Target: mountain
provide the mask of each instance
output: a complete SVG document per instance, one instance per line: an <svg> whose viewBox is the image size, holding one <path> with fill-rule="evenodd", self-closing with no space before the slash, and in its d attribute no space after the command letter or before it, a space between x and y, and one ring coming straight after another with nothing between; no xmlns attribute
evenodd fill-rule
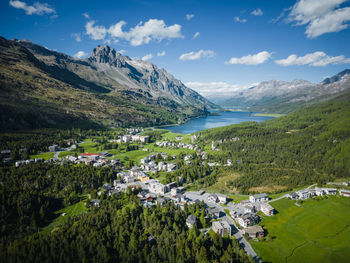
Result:
<svg viewBox="0 0 350 263"><path fill-rule="evenodd" d="M291 82L273 80L261 82L257 85L242 91L233 93L232 97L221 103L222 106L229 107L241 107L248 108L253 111L257 111L271 113L286 113L300 109L305 106L328 100L329 99L345 91L350 89L350 70L347 69L330 78L326 79L320 83L314 84L308 81L297 79Z"/></svg>
<svg viewBox="0 0 350 263"><path fill-rule="evenodd" d="M122 55L109 46L98 46L92 52L90 57L86 59L75 59L65 54L50 50L27 40L10 40L0 37L0 122L2 129L17 129L54 126L76 126L85 125L122 126L139 125L143 126L158 125L183 122L190 118L207 114L207 110L216 106L194 91L188 88L164 69L160 69L154 64L143 61L136 61Z"/></svg>

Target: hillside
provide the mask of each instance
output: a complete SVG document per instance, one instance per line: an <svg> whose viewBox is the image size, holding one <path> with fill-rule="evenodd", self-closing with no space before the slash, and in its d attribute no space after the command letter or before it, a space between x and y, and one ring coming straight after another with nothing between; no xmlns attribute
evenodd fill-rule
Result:
<svg viewBox="0 0 350 263"><path fill-rule="evenodd" d="M58 126L125 126L136 125L147 126L181 122L190 118L206 114L206 109L215 106L197 93L187 87L163 69L159 69L149 62L135 61L116 52L113 48L106 46L97 46L88 59L80 60L58 52L52 51L28 41L7 40L0 37L0 108L1 116L0 123L3 130Z"/></svg>
<svg viewBox="0 0 350 263"><path fill-rule="evenodd" d="M239 107L248 108L252 111L256 111L270 113L287 113L327 100L336 96L345 90L350 90L350 70L346 69L332 77L326 79L320 83L314 84L308 81L299 79L290 82L275 80L265 81L242 91L233 93L231 97L220 103L222 106L229 107Z"/></svg>
<svg viewBox="0 0 350 263"><path fill-rule="evenodd" d="M229 158L233 160L233 165L227 168L228 171L239 173L238 177L233 178L226 184L233 192L237 190L245 193L252 192L284 190L317 182L327 182L335 178L350 177L350 92L346 91L330 101L308 107L286 116L260 123L246 123L208 130L201 132L200 143L204 146L210 144L213 140L219 151L209 157L223 164Z"/></svg>

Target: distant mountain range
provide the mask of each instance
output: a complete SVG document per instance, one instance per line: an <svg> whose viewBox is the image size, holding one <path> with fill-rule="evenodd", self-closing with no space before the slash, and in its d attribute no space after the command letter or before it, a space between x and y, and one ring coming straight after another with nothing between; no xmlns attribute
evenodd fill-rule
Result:
<svg viewBox="0 0 350 263"><path fill-rule="evenodd" d="M260 83L245 90L232 93L232 95L229 99L221 100L219 104L224 107L231 107L248 108L253 111L257 111L273 113L287 113L301 108L307 105L327 100L345 91L350 89L350 70L348 68L334 76L325 80L318 84L314 84L308 81L298 79L291 82L288 82L276 80L265 81Z"/></svg>
<svg viewBox="0 0 350 263"><path fill-rule="evenodd" d="M50 50L26 40L10 40L0 37L0 110L1 116L0 123L3 129L18 129L50 126L93 125L116 126L143 125L141 126L157 125L182 122L190 118L207 114L207 110L216 106L194 91L188 88L166 71L149 62L134 60L119 53L114 49L108 46L99 46L94 49L90 57L86 59L75 59L65 54Z"/></svg>

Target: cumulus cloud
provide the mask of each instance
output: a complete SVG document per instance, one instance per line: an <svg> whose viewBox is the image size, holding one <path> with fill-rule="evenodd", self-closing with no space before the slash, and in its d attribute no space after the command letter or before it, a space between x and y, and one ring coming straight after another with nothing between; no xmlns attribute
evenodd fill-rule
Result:
<svg viewBox="0 0 350 263"><path fill-rule="evenodd" d="M235 18L234 16L234 21L237 22L242 23L246 23L247 21L247 19L242 18L244 19L242 19L237 16Z"/></svg>
<svg viewBox="0 0 350 263"><path fill-rule="evenodd" d="M226 98L231 97L234 92L240 91L248 88L255 85L256 84L244 85L231 84L224 82L199 82L193 81L195 82L186 82L185 85L190 88L196 91L203 96L207 97L208 98Z"/></svg>
<svg viewBox="0 0 350 263"><path fill-rule="evenodd" d="M193 14L186 14L186 20L188 20L188 21L192 19L192 17L193 19L195 15Z"/></svg>
<svg viewBox="0 0 350 263"><path fill-rule="evenodd" d="M193 39L195 39L201 35L199 34L201 33L197 32L193 35Z"/></svg>
<svg viewBox="0 0 350 263"><path fill-rule="evenodd" d="M298 0L292 8L289 14L288 19L289 22L296 22L296 25L306 25L306 29L305 33L308 38L313 38L317 37L326 33L337 32L345 29L349 27L350 15L350 7L340 7L340 5L350 0L316 0L318 1L310 0Z"/></svg>
<svg viewBox="0 0 350 263"><path fill-rule="evenodd" d="M252 15L257 16L262 16L263 14L262 10L259 8L256 9L251 12Z"/></svg>
<svg viewBox="0 0 350 263"><path fill-rule="evenodd" d="M83 41L81 40L81 36L80 33L72 33L71 36L72 37L78 42L79 42Z"/></svg>
<svg viewBox="0 0 350 263"><path fill-rule="evenodd" d="M246 56L242 56L241 58L232 57L228 62L227 60L226 64L235 64L252 65L256 65L261 64L265 62L272 57L272 52L263 51L252 55L250 54Z"/></svg>
<svg viewBox="0 0 350 263"><path fill-rule="evenodd" d="M158 57L165 56L166 55L166 51L161 51L163 52L158 52L157 55Z"/></svg>
<svg viewBox="0 0 350 263"><path fill-rule="evenodd" d="M196 60L207 57L208 58L213 57L215 56L215 52L211 50L200 50L196 52L192 51L193 52L185 53L180 55L179 59L183 61L188 60Z"/></svg>
<svg viewBox="0 0 350 263"><path fill-rule="evenodd" d="M142 57L143 62L144 61L146 61L153 58L153 55L152 54L148 54Z"/></svg>
<svg viewBox="0 0 350 263"><path fill-rule="evenodd" d="M125 54L126 52L127 51L123 49L121 50L116 51L121 54Z"/></svg>
<svg viewBox="0 0 350 263"><path fill-rule="evenodd" d="M86 52L82 51L78 51L77 53L73 55L74 58L81 59L87 57L88 55Z"/></svg>
<svg viewBox="0 0 350 263"><path fill-rule="evenodd" d="M27 15L31 15L36 14L36 15L53 14L55 18L56 17L57 17L55 9L51 7L46 3L42 3L36 2L32 5L28 5L27 3L21 1L15 0L10 0L9 3L9 5L15 8L19 9L23 9Z"/></svg>
<svg viewBox="0 0 350 263"><path fill-rule="evenodd" d="M86 30L86 34L90 36L93 40L99 40L103 39L107 36L114 38L118 38L123 39L129 41L132 46L139 46L143 44L147 44L153 40L161 41L165 39L179 38L183 38L183 35L181 33L181 26L177 24L171 26L167 26L163 20L153 19L149 19L146 23L141 22L137 25L128 31L123 31L123 27L126 25L126 21L121 21L107 28L103 26L94 26L95 21L90 21L85 25Z"/></svg>
<svg viewBox="0 0 350 263"><path fill-rule="evenodd" d="M91 21L87 22L85 27L86 31L86 34L90 36L93 40L101 40L105 38L107 33L107 31L105 27L101 26L94 26L95 22L96 21Z"/></svg>
<svg viewBox="0 0 350 263"><path fill-rule="evenodd" d="M297 55L293 54L287 57L286 59L276 60L275 63L279 65L286 66L299 65L320 66L326 66L330 64L341 64L350 63L350 58L345 58L345 55L335 56L336 57L328 56L326 53L319 51L316 52L307 54L303 56L298 57Z"/></svg>

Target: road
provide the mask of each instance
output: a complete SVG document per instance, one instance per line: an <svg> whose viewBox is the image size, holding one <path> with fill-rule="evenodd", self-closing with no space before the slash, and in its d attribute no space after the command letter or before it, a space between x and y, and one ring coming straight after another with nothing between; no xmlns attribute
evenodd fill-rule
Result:
<svg viewBox="0 0 350 263"><path fill-rule="evenodd" d="M287 197L288 194L286 194L278 198L268 201L267 203L270 203L284 198L288 198ZM315 184L311 185L304 189L304 190L308 190L313 187L317 185L318 184Z"/></svg>

